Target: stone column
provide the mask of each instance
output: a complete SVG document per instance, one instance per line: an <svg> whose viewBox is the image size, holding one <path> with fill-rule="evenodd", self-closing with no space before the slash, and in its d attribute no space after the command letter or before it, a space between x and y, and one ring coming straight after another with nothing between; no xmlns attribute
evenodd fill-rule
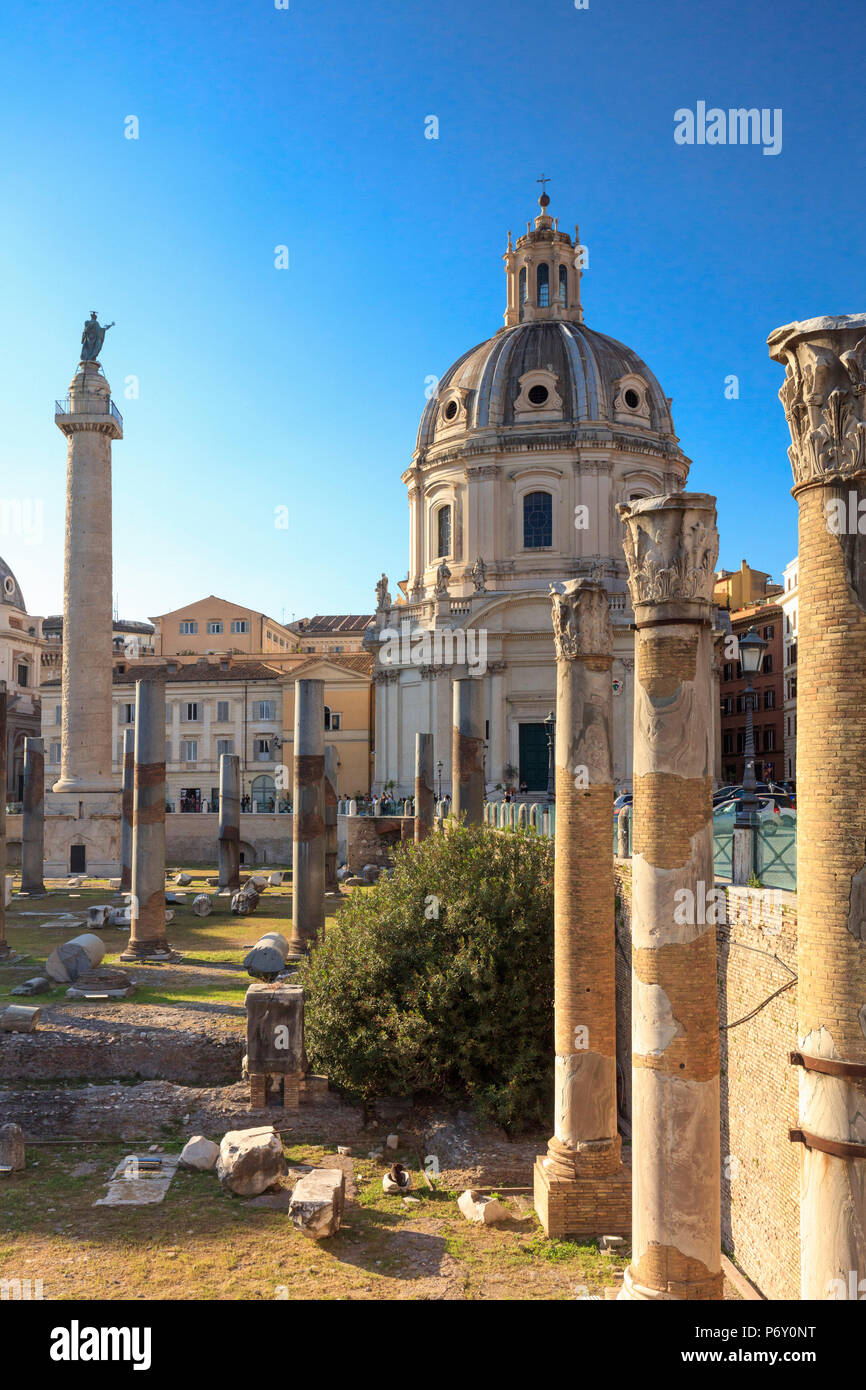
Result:
<svg viewBox="0 0 866 1390"><path fill-rule="evenodd" d="M111 409L109 384L95 362L82 362L70 385L66 409L54 418L67 439L67 459L62 678L61 777L52 790L59 792L103 792L117 789L112 773L112 518L111 463L112 441L123 438L120 417Z"/></svg>
<svg viewBox="0 0 866 1390"><path fill-rule="evenodd" d="M866 314L815 319L782 327L769 336L770 356L787 367L780 394L793 440L789 452L799 513L798 731L797 736L798 1052L791 1057L799 1069L799 1128L790 1134L800 1144L801 1297L816 1300L862 1296L866 1270L866 844L866 446Z"/></svg>
<svg viewBox="0 0 866 1390"><path fill-rule="evenodd" d="M722 785L722 723L721 700L721 679L725 642L728 635L725 631L714 629L712 634L713 640L713 761L714 790Z"/></svg>
<svg viewBox="0 0 866 1390"><path fill-rule="evenodd" d="M295 686L293 795L293 906L291 947L294 954L307 953L324 929L325 843L324 744L324 684L322 680L298 679Z"/></svg>
<svg viewBox="0 0 866 1390"><path fill-rule="evenodd" d="M44 854L44 747L42 738L29 737L25 739L22 831L22 891L34 896L44 895L45 889L43 878Z"/></svg>
<svg viewBox="0 0 866 1390"><path fill-rule="evenodd" d="M120 959L125 960L145 959L149 957L164 958L172 953L166 937L165 881L165 681L158 677L136 680L134 793L133 798L133 833L131 905L131 928L129 942Z"/></svg>
<svg viewBox="0 0 866 1390"><path fill-rule="evenodd" d="M629 1218L629 1176L622 1168L617 1120L614 884L612 842L613 811L612 660L613 634L605 585L585 578L556 585L552 592L557 671L555 756L556 824L554 898L555 995L555 1133L535 1169L535 1206L547 1234L557 1236L627 1231Z"/></svg>
<svg viewBox="0 0 866 1390"><path fill-rule="evenodd" d="M484 725L484 685L482 679L465 677L453 681L452 765L452 813L458 820L462 817L469 824L481 824L483 816L484 788L483 759Z"/></svg>
<svg viewBox="0 0 866 1390"><path fill-rule="evenodd" d="M415 796L414 819L414 839L416 844L421 842L433 829L435 795L433 757L433 734L417 732L415 746Z"/></svg>
<svg viewBox="0 0 866 1390"><path fill-rule="evenodd" d="M240 755L221 754L219 768L218 878L219 888L235 891L240 887L240 866L239 851L240 829Z"/></svg>
<svg viewBox="0 0 866 1390"><path fill-rule="evenodd" d="M132 876L132 853L134 798L135 732L134 726L125 730L124 741L123 775L121 809L121 892L130 892Z"/></svg>
<svg viewBox="0 0 866 1390"><path fill-rule="evenodd" d="M633 1201L632 1258L620 1297L641 1300L712 1300L721 1298L719 1027L718 1020L712 810L713 741L711 600L718 547L714 498L706 494L676 493L619 506L635 618L634 803L632 935Z"/></svg>
<svg viewBox="0 0 866 1390"><path fill-rule="evenodd" d="M5 883L7 863L6 813L7 740L7 686L5 681L0 681L0 961L8 959L13 953L6 939Z"/></svg>
<svg viewBox="0 0 866 1390"><path fill-rule="evenodd" d="M338 846L337 841L338 793L338 752L336 746L330 745L325 748L324 759L325 836L325 892L334 892L338 890L337 867Z"/></svg>

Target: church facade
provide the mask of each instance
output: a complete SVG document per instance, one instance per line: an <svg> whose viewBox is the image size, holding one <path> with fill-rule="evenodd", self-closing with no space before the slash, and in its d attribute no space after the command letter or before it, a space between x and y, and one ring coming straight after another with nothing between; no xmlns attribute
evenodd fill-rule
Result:
<svg viewBox="0 0 866 1390"><path fill-rule="evenodd" d="M549 198L543 194L538 217L504 255L507 291L504 328L460 357L444 375L423 413L412 460L402 479L408 490L410 533L408 576L395 603L380 580L375 620L367 639L375 652L375 790L413 791L415 732L434 733L434 759L443 795L451 790L451 706L453 678L468 674L484 681L486 710L485 779L488 795L495 799L510 785L543 795L547 785L547 718L556 705L550 585L589 574L605 582L615 631L614 691L615 783L631 786L634 642L617 503L684 488L690 464L674 433L670 401L643 360L625 345L585 325L581 301L582 247L548 213Z"/></svg>

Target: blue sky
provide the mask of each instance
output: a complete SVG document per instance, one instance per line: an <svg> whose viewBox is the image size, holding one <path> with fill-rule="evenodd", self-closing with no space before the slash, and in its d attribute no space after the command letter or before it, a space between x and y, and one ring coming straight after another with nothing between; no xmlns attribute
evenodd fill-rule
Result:
<svg viewBox="0 0 866 1390"><path fill-rule="evenodd" d="M31 500L32 527L0 534L0 552L17 573L31 613L61 610L65 447L52 413L75 368L82 322L91 309L113 321L101 359L125 420L125 440L114 447L114 585L122 616L144 618L213 592L280 617L323 611L369 611L381 569L395 582L407 572L408 509L400 475L410 461L427 379L502 326L506 229L525 230L543 172L562 228L578 222L591 259L582 284L586 322L639 351L673 400L675 426L693 466L688 487L718 494L722 565L735 569L743 557L778 576L797 546L779 368L767 358L768 331L795 318L864 310L862 4L844 0L827 13L802 0L697 4L692 0L593 0L580 12L571 0L439 1L290 0L286 11L267 0L91 5L61 3L5 5L0 22L3 319L3 498ZM758 146L677 146L673 112L697 105L783 109L782 153L766 157ZM426 116L439 117L439 140L424 139ZM739 400L725 400L725 377L739 377ZM276 246L289 247L289 269L274 268ZM129 115L139 118L139 139L124 138ZM129 377L138 378L139 399L123 398ZM288 507L288 529L273 524L279 506Z"/></svg>

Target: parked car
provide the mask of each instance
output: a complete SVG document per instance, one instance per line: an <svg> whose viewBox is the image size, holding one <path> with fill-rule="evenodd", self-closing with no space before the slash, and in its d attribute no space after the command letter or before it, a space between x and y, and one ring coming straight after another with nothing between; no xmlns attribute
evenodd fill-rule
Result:
<svg viewBox="0 0 866 1390"><path fill-rule="evenodd" d="M617 816L624 805L633 805L633 794L629 793L623 793L614 800L614 816Z"/></svg>

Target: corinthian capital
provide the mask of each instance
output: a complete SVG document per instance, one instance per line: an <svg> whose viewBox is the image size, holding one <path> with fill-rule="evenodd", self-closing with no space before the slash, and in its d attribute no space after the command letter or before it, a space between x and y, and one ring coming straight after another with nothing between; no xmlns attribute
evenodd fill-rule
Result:
<svg viewBox="0 0 866 1390"><path fill-rule="evenodd" d="M633 606L644 604L711 603L718 547L715 498L709 494L676 492L668 495L642 499L630 505L619 504L617 511L624 524L624 548L629 574L629 584Z"/></svg>
<svg viewBox="0 0 866 1390"><path fill-rule="evenodd" d="M584 578L578 578L551 586L552 618L557 659L571 660L581 657L610 657L612 653L613 634L607 594L603 584Z"/></svg>
<svg viewBox="0 0 866 1390"><path fill-rule="evenodd" d="M768 339L770 357L786 366L785 380L779 392L793 442L788 452L794 479L794 489L813 483L842 481L866 471L866 319L866 314L818 318L789 324L774 331Z"/></svg>

